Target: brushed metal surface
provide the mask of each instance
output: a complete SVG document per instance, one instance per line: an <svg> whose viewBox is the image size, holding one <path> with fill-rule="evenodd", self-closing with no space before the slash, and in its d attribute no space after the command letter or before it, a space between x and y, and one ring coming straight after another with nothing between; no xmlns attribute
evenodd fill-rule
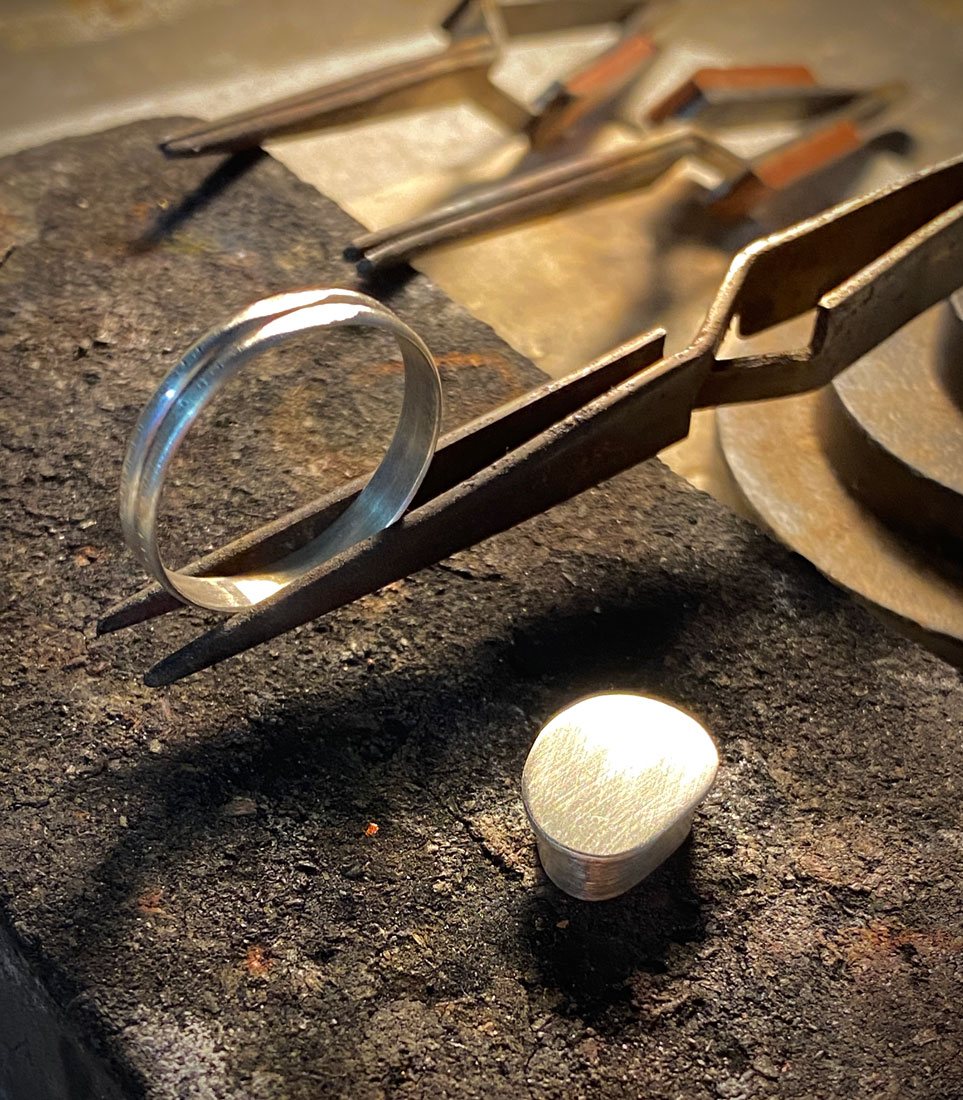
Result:
<svg viewBox="0 0 963 1100"><path fill-rule="evenodd" d="M542 729L528 756L522 778L523 797L545 871L562 890L588 901L615 897L636 884L673 852L687 835L694 810L710 789L718 767L718 751L703 726L691 715L661 700L638 695L611 693L585 698L562 710Z"/></svg>

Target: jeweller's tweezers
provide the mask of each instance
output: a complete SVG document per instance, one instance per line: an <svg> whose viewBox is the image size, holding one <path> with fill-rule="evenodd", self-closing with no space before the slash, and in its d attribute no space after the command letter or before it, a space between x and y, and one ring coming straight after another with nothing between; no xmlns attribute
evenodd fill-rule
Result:
<svg viewBox="0 0 963 1100"><path fill-rule="evenodd" d="M443 49L336 81L199 126L161 141L160 148L169 158L236 152L256 147L268 139L292 135L350 121L373 118L399 105L398 97L430 91L433 103L461 97L472 98L513 129L532 128L533 144L537 144L535 131L564 128L624 84L625 74L648 56L645 35L633 33L576 76L574 88L571 78L557 86L555 99L538 107L551 109L549 119L542 121L491 82L488 72L499 58L503 39L569 27L626 21L639 6L639 0L531 0L502 6L493 0L462 0L441 24L450 41Z"/></svg>
<svg viewBox="0 0 963 1100"><path fill-rule="evenodd" d="M905 91L902 84L892 83L848 94L836 88L831 97L811 96L810 123L802 134L751 159L742 158L722 143L714 134L690 124L655 130L637 142L613 152L575 155L481 188L402 223L365 233L345 248L344 255L364 277L407 261L428 249L580 205L651 186L684 158L692 157L712 167L722 178L717 188L707 196L707 205L719 216L730 219L746 216L771 195L788 190L862 147L879 134L867 125L884 113ZM792 98L777 94L775 102L795 114L811 89L796 89ZM760 111L765 118L768 98L754 94L744 102L744 114ZM818 117L819 105L836 108Z"/></svg>
<svg viewBox="0 0 963 1100"><path fill-rule="evenodd" d="M963 285L963 155L863 199L852 201L749 245L735 257L698 334L687 349L669 357L662 356L664 332L658 330L629 342L569 378L546 383L517 401L449 434L442 442L409 512L396 524L328 561L253 607L227 619L154 666L145 677L150 686L171 683L305 623L511 527L627 469L687 435L694 408L789 395L820 387L913 318ZM325 528L363 487L361 480L265 526L194 562L187 570L198 575L257 571ZM734 319L743 335L751 335L813 310L816 314L808 345L781 353L719 358L720 347ZM99 623L100 634L147 620L181 606L156 584L117 604Z"/></svg>

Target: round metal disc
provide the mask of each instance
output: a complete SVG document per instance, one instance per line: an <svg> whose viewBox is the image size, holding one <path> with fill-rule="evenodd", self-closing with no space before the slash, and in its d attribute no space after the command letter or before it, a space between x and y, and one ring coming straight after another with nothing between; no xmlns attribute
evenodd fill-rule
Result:
<svg viewBox="0 0 963 1100"><path fill-rule="evenodd" d="M938 540L947 557L959 556L963 545L963 411L949 388L949 375L963 372L961 349L953 347L951 330L960 323L958 315L947 306L937 308L909 330L877 348L870 357L844 372L827 391L827 418L822 430L829 457L848 488L886 522L923 540Z"/></svg>

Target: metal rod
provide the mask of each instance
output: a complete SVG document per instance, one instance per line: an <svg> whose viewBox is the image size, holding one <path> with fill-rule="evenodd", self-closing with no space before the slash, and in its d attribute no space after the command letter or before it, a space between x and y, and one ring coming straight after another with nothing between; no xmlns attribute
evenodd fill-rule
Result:
<svg viewBox="0 0 963 1100"><path fill-rule="evenodd" d="M651 185L686 155L704 155L715 162L725 162L730 172L743 172L744 162L695 130L687 129L667 134L659 134L629 148L610 153L572 159L564 164L520 176L503 189L503 199L494 191L482 196L486 201L465 201L454 214L442 219L432 216L396 227L383 243L361 250L362 237L345 255L358 255L357 268L363 276L406 261L429 248L518 223L531 218L599 200Z"/></svg>
<svg viewBox="0 0 963 1100"><path fill-rule="evenodd" d="M487 70L499 54L494 40L479 36L455 43L441 52L412 59L347 78L204 125L161 142L159 147L168 157L182 157L213 153L229 153L257 146L267 139L301 131L324 122L331 124L345 120L349 113L397 93L422 86L461 73Z"/></svg>

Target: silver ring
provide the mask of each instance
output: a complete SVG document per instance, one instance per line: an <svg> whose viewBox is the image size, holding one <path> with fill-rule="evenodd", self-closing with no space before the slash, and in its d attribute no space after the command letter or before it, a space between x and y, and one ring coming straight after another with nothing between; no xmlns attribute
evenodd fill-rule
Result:
<svg viewBox="0 0 963 1100"><path fill-rule="evenodd" d="M428 468L436 446L442 413L441 382L433 357L419 336L381 303L361 293L343 289L315 288L281 294L255 302L194 344L156 390L137 421L123 465L120 492L120 516L126 542L141 564L172 594L183 602L205 609L233 612L255 605L307 571L394 523L410 504ZM155 532L166 473L189 427L225 383L250 359L294 334L308 330L345 326L375 327L391 333L398 342L404 364L405 390L398 424L384 456L361 493L330 526L305 545L259 571L231 577L192 576L168 569L160 556Z"/></svg>

